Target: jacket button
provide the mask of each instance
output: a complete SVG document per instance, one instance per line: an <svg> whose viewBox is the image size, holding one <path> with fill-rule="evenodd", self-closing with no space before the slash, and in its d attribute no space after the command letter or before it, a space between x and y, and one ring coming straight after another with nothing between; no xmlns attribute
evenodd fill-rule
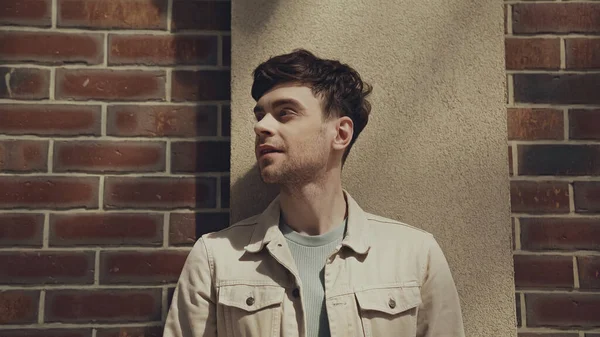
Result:
<svg viewBox="0 0 600 337"><path fill-rule="evenodd" d="M246 301L246 303L248 306L252 306L255 302L255 299L252 297L248 297Z"/></svg>
<svg viewBox="0 0 600 337"><path fill-rule="evenodd" d="M396 303L394 299L390 299L388 303L389 307L392 309L394 309L396 307Z"/></svg>
<svg viewBox="0 0 600 337"><path fill-rule="evenodd" d="M294 298L298 298L300 296L300 292L298 288L295 288L292 293L292 294Z"/></svg>

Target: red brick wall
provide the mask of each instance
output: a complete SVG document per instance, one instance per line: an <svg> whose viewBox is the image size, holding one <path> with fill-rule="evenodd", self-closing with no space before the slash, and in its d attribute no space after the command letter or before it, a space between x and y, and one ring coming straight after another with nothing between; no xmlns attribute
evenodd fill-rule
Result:
<svg viewBox="0 0 600 337"><path fill-rule="evenodd" d="M229 221L229 135L230 1L155 0L1 0L0 5L0 337L91 337L160 336L169 300L190 246L198 235L225 227Z"/></svg>
<svg viewBox="0 0 600 337"><path fill-rule="evenodd" d="M600 337L600 70L600 2L562 2L506 1L506 61L508 85L508 127L513 225L515 235L514 250L517 315L519 337L545 336L550 337Z"/></svg>

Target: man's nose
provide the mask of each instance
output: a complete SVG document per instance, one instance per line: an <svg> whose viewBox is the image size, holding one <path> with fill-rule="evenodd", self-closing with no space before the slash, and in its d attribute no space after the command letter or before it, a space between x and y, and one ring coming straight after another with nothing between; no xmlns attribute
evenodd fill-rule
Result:
<svg viewBox="0 0 600 337"><path fill-rule="evenodd" d="M277 122L275 118L270 114L265 114L265 115L261 120L256 122L254 126L254 130L258 137L270 136L274 134L274 130Z"/></svg>

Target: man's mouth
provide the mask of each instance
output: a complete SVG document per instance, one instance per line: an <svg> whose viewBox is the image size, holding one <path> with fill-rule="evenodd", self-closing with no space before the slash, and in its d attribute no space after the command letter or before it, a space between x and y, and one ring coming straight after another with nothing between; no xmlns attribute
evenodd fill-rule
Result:
<svg viewBox="0 0 600 337"><path fill-rule="evenodd" d="M259 156L261 156L273 153L279 153L284 152L276 148L269 146L260 146L259 149L258 154L259 152Z"/></svg>

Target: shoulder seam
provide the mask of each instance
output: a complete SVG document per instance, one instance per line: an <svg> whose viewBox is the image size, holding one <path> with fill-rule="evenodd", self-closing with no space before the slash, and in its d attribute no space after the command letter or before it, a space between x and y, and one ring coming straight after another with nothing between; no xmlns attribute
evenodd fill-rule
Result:
<svg viewBox="0 0 600 337"><path fill-rule="evenodd" d="M379 217L376 218L372 216L368 216L367 219L373 221L377 221L375 222L394 224L399 225L413 229L417 230L426 234L432 235L432 234L420 228L398 221L390 219L384 220L383 218Z"/></svg>

